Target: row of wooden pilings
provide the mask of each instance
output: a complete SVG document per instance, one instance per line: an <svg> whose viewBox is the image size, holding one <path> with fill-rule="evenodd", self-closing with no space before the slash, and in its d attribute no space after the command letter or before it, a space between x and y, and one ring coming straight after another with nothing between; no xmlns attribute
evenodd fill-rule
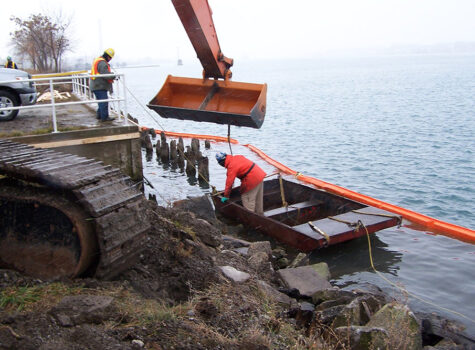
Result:
<svg viewBox="0 0 475 350"><path fill-rule="evenodd" d="M202 155L200 148L200 141L192 137L190 145L185 147L182 136L178 138L178 143L175 138L168 143L164 132L156 131L153 129L141 130L141 143L143 148L145 148L147 160L151 160L153 157L154 146L152 140L157 138L157 132L160 136L160 139L156 141L155 149L157 160L163 164L170 164L172 168L180 168L180 171L185 172L190 177L194 177L198 176L198 180L201 185L208 187L209 179L209 162L208 157ZM210 149L210 142L205 139L205 149Z"/></svg>

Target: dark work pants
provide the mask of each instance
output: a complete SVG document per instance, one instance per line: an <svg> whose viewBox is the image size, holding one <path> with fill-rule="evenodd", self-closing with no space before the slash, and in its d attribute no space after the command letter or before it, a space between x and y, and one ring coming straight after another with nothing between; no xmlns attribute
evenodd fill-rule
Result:
<svg viewBox="0 0 475 350"><path fill-rule="evenodd" d="M107 119L109 117L108 102L98 102L97 118L103 120ZM97 100L103 100L108 98L108 95L107 90L95 90L93 92Z"/></svg>

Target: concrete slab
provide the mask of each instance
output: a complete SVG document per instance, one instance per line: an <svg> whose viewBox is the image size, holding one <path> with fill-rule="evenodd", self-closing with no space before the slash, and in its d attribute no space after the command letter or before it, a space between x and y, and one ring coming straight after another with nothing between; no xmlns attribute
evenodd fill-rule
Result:
<svg viewBox="0 0 475 350"><path fill-rule="evenodd" d="M15 119L11 121L0 121L0 138L4 137L13 136L31 135L39 130L46 130L52 127L52 107L38 108L21 110ZM95 105L70 105L66 106L56 106L56 115L58 130L67 129L94 128L115 125L124 125L123 121L101 122L96 118ZM70 101L77 101L78 99L73 97ZM65 102L63 99L61 102Z"/></svg>

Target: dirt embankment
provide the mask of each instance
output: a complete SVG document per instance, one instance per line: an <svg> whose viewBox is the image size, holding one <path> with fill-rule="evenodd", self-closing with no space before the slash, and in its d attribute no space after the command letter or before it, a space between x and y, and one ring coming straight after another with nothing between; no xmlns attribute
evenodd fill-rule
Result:
<svg viewBox="0 0 475 350"><path fill-rule="evenodd" d="M10 270L0 270L0 349L189 349L341 349L364 348L360 339L354 340L350 334L338 332L336 322L348 329L347 325L365 324L372 315L387 302L386 297L378 293L340 291L335 289L308 298L284 285L278 277L275 255L270 252L268 242L249 245L247 256L234 249L241 244L238 240L229 240L222 235L226 227L210 215L200 218L188 210L162 208L149 201L147 208L152 227L145 242L146 249L137 264L112 281L105 281L92 278L47 282L28 277ZM223 266L240 272L234 280L223 273ZM436 344L442 337L424 339L424 344ZM368 330L386 336L379 326ZM450 345L457 349L467 348L452 341ZM404 341L394 348L407 348L408 342ZM423 345L418 332L417 344ZM399 329L400 339L406 339ZM239 282L240 276L247 276Z"/></svg>
<svg viewBox="0 0 475 350"><path fill-rule="evenodd" d="M220 229L188 212L158 207L149 201L148 215L151 219L152 228L145 244L147 248L142 255L139 263L112 281L103 281L92 278L49 282L42 281L8 270L0 270L1 307L0 316L0 349L180 349L252 349L267 348L272 343L283 349L299 338L300 331L293 329L289 320L281 317L283 310L265 300L257 286L258 275L242 285L234 283L224 277L217 266L230 264L230 259L221 253L223 248ZM253 274L245 259L234 253L235 266ZM272 331L276 327L288 328L289 336L281 335Z"/></svg>

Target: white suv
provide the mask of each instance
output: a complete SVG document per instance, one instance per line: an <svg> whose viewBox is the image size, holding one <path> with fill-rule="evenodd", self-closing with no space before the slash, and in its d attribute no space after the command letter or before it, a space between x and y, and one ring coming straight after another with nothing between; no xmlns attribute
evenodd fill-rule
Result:
<svg viewBox="0 0 475 350"><path fill-rule="evenodd" d="M31 75L24 71L6 68L0 68L0 108L9 107L14 107L22 105L31 105L36 103L37 95L36 87L33 82L25 81L23 80L31 79ZM20 110L2 110L0 113L0 121L8 121L14 119Z"/></svg>

